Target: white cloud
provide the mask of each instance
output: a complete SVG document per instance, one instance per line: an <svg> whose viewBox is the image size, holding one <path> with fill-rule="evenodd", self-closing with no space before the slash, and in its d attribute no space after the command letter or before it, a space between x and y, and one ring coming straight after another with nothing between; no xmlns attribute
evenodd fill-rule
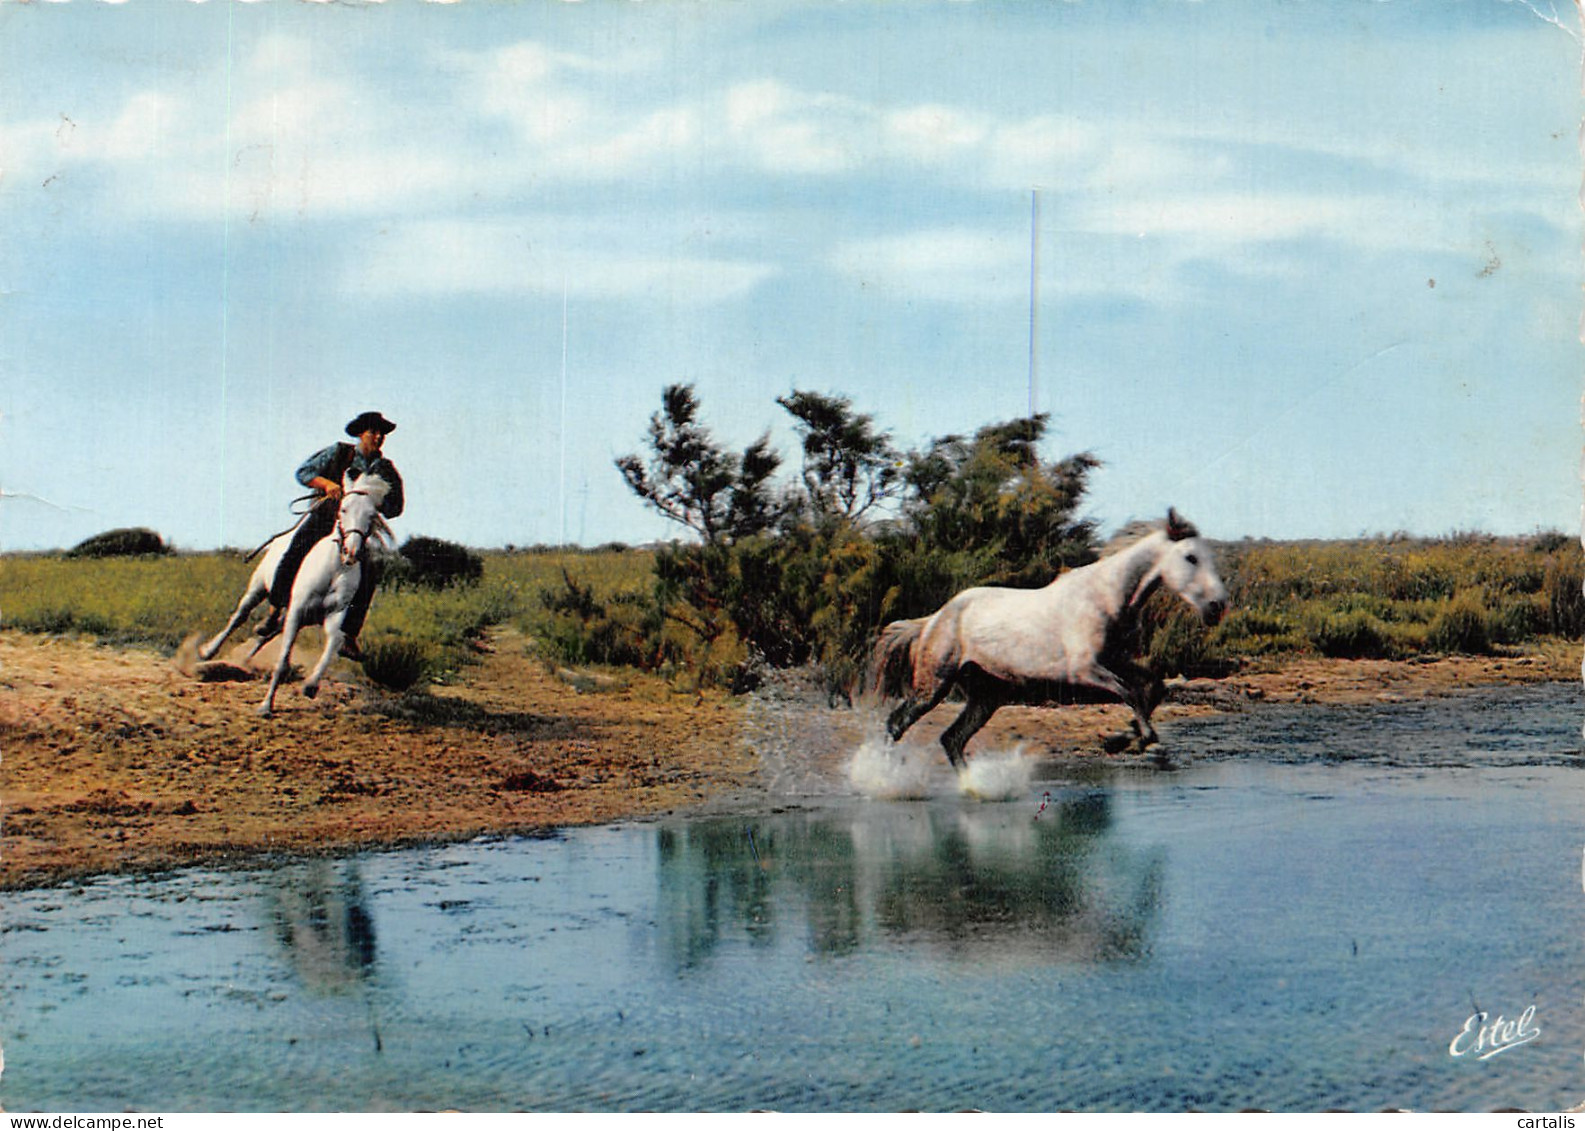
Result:
<svg viewBox="0 0 1585 1131"><path fill-rule="evenodd" d="M665 161L696 148L700 140L701 130L697 115L685 109L668 109L650 114L631 129L615 136L595 142L582 149L582 167L590 175L620 176L634 169Z"/></svg>
<svg viewBox="0 0 1585 1131"><path fill-rule="evenodd" d="M440 221L412 225L385 236L372 251L348 268L343 287L358 294L409 295L536 293L550 295L568 294L584 299L637 299L686 306L709 305L741 297L772 276L776 268L765 263L677 252L671 249L626 251L596 245L618 243L621 233L608 231L597 237L597 227L586 222L562 231L555 222L538 218L520 223Z"/></svg>
<svg viewBox="0 0 1585 1131"><path fill-rule="evenodd" d="M1416 248L1446 250L1467 245L1467 218L1422 202L1393 197L1351 197L1273 193L1256 194L1191 194L1138 196L1095 201L1067 218L1073 227L1094 233L1163 237L1202 244L1258 243L1316 237L1373 249Z"/></svg>
<svg viewBox="0 0 1585 1131"><path fill-rule="evenodd" d="M996 301L1023 292L1028 282L1028 245L1022 237L1002 230L961 230L919 231L900 236L852 242L835 249L830 266L868 292L896 298L914 298L957 303Z"/></svg>
<svg viewBox="0 0 1585 1131"><path fill-rule="evenodd" d="M931 163L961 159L964 154L981 146L992 131L991 124L982 115L963 112L948 106L923 105L894 112L886 116L885 123L896 151L923 163Z"/></svg>
<svg viewBox="0 0 1585 1131"><path fill-rule="evenodd" d="M840 174L862 166L875 134L874 111L853 100L830 95L805 93L771 80L737 85L726 91L722 100L729 137L747 161L769 172L796 174Z"/></svg>
<svg viewBox="0 0 1585 1131"><path fill-rule="evenodd" d="M100 116L0 124L0 165L12 184L82 164L106 174L102 219L212 218L228 207L248 218L279 210L301 218L439 217L476 208L479 200L520 206L549 186L625 182L641 187L671 185L690 172L733 178L744 197L780 190L776 178L905 177L918 200L942 188L1001 193L1051 188L1054 225L1081 232L1154 236L1181 242L1165 256L1233 256L1237 247L1312 236L1374 248L1467 247L1469 220L1451 196L1326 194L1282 177L1301 150L1287 137L1262 169L1264 190L1239 192L1262 148L1259 139L1159 120L1102 121L1063 114L1003 115L942 101L887 105L768 79L732 81L713 89L657 82L652 57L637 50L598 59L527 41L476 52L436 51L423 83L378 82L355 54L336 54L303 37L267 35L239 63L230 119L213 100L222 76L207 73L183 85L138 91ZM982 233L938 232L840 247L828 261L845 274L898 293L938 297L1008 293L1025 284L1023 234L1014 232L1009 250ZM686 258L675 285L710 297L754 286L765 267L706 257ZM532 285L527 275L499 268L481 272L480 288ZM1521 185L1509 207L1535 210ZM647 278L660 255L635 267L634 279ZM587 264L594 270L623 258L601 255ZM669 100L645 101L655 88L673 92Z"/></svg>
<svg viewBox="0 0 1585 1131"><path fill-rule="evenodd" d="M1021 121L999 123L988 140L982 175L991 184L1020 187L1055 184L1078 179L1081 170L1093 165L1101 148L1101 137L1094 127L1069 119L1042 116Z"/></svg>

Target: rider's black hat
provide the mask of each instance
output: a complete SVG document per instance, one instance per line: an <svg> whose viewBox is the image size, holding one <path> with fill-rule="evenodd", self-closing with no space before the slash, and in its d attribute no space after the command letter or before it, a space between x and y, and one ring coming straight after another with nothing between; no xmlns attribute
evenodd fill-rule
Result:
<svg viewBox="0 0 1585 1131"><path fill-rule="evenodd" d="M379 412L369 411L361 414L346 425L346 431L349 436L357 437L368 431L375 431L387 435L396 429L396 425L385 418Z"/></svg>

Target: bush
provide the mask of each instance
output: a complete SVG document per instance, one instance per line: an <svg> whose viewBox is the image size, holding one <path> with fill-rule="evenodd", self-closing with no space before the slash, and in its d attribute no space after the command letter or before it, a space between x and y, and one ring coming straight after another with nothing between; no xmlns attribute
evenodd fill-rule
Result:
<svg viewBox="0 0 1585 1131"><path fill-rule="evenodd" d="M56 635L70 632L76 625L76 617L72 609L54 605L45 605L40 607L9 615L4 618L5 627L33 633Z"/></svg>
<svg viewBox="0 0 1585 1131"><path fill-rule="evenodd" d="M1255 610L1234 609L1210 635L1208 645L1214 655L1229 657L1304 651L1308 639L1284 617Z"/></svg>
<svg viewBox="0 0 1585 1131"><path fill-rule="evenodd" d="M1493 650L1493 638L1487 612L1478 593L1466 592L1458 597L1432 620L1425 643L1430 650L1447 653L1488 654Z"/></svg>
<svg viewBox="0 0 1585 1131"><path fill-rule="evenodd" d="M1560 555L1548 560L1545 570L1542 590L1547 604L1547 626L1549 631L1556 635L1575 638L1585 634L1585 574L1581 569L1579 552L1575 551L1565 558Z"/></svg>
<svg viewBox="0 0 1585 1131"><path fill-rule="evenodd" d="M1510 645L1522 643L1545 633L1547 629L1548 605L1545 597L1534 594L1522 594L1505 597L1490 611L1488 621L1493 643Z"/></svg>
<svg viewBox="0 0 1585 1131"><path fill-rule="evenodd" d="M569 664L629 665L643 668L656 666L668 653L661 639L662 623L646 594L619 591L604 601L596 597L592 587L578 583L564 568L561 587L541 591L540 604L551 617L539 630L538 637L547 654Z"/></svg>
<svg viewBox="0 0 1585 1131"><path fill-rule="evenodd" d="M400 549L401 558L406 561L406 568L401 570L403 581L430 589L442 589L454 585L476 584L483 576L483 560L479 555L458 544L431 537L415 536L409 538Z"/></svg>
<svg viewBox="0 0 1585 1131"><path fill-rule="evenodd" d="M1324 613L1311 617L1305 627L1310 642L1321 654L1332 658L1377 659L1389 657L1393 651L1389 634L1380 620L1366 612Z"/></svg>
<svg viewBox="0 0 1585 1131"><path fill-rule="evenodd" d="M1539 532L1534 537L1531 544L1531 549L1539 554L1548 555L1555 554L1571 547L1576 541L1574 537L1557 530Z"/></svg>
<svg viewBox="0 0 1585 1131"><path fill-rule="evenodd" d="M430 647L423 642L399 637L390 637L371 641L364 646L363 673L373 682L382 687L397 691L406 691L430 677L434 668L434 660Z"/></svg>
<svg viewBox="0 0 1585 1131"><path fill-rule="evenodd" d="M145 528L120 528L96 535L85 540L67 552L65 556L69 558L96 558L170 554L170 549L156 532Z"/></svg>
<svg viewBox="0 0 1585 1131"><path fill-rule="evenodd" d="M1206 668L1209 657L1206 638L1206 631L1195 614L1185 609L1174 609L1150 635L1147 656L1148 666L1160 676L1195 673Z"/></svg>

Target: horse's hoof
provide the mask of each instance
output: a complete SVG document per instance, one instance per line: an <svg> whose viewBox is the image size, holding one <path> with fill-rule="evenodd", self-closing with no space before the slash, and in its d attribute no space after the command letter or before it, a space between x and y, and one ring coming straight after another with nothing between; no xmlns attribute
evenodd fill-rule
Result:
<svg viewBox="0 0 1585 1131"><path fill-rule="evenodd" d="M261 705L256 712L258 716L263 719L268 719L273 717L273 709L268 705Z"/></svg>
<svg viewBox="0 0 1585 1131"><path fill-rule="evenodd" d="M317 696L319 689L318 684L312 683L305 683L302 689L302 694L307 698L312 699Z"/></svg>
<svg viewBox="0 0 1585 1131"><path fill-rule="evenodd" d="M1134 736L1126 731L1102 736L1101 740L1103 751L1108 754L1117 754L1129 748L1134 742Z"/></svg>

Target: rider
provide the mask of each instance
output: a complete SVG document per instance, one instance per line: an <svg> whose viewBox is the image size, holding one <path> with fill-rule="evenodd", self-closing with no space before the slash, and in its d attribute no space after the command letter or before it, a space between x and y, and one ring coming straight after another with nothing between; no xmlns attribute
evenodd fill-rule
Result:
<svg viewBox="0 0 1585 1131"><path fill-rule="evenodd" d="M313 545L334 530L343 489L342 480L349 470L358 477L375 472L391 486L378 510L386 519L400 516L404 506L403 485L396 467L382 453L384 439L397 426L378 412L362 413L346 425L346 433L358 441L355 445L339 441L311 455L297 470L296 479L319 496L298 527L275 573L269 597L273 609L256 631L267 639L280 631L282 611L287 607L298 568ZM372 562L365 558L359 586L343 623L344 639L340 653L354 660L363 659L358 639L378 578Z"/></svg>

